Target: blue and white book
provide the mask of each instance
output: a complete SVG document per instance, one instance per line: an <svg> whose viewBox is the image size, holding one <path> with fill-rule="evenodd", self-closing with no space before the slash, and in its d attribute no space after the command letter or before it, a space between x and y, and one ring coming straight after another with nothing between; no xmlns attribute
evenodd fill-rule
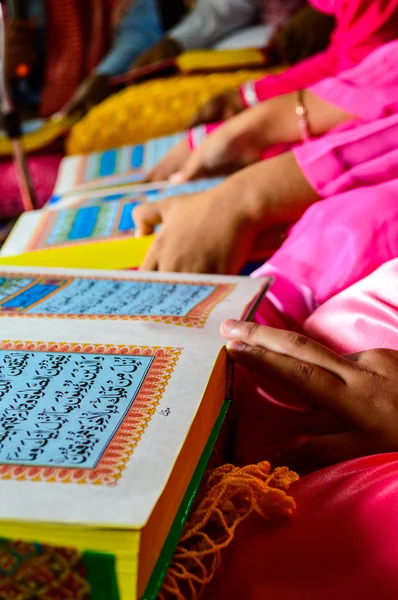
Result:
<svg viewBox="0 0 398 600"><path fill-rule="evenodd" d="M152 140L140 145L125 146L100 152L83 155L78 155L67 157L62 161L54 191L55 197L78 191L90 189L98 189L111 186L127 184L139 184L145 181L153 168L170 150L174 146L185 137L187 133L183 132L174 135Z"/></svg>

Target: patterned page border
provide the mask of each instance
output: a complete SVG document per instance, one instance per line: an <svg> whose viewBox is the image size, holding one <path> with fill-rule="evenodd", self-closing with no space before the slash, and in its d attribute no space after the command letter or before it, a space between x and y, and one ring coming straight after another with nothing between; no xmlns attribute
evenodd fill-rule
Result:
<svg viewBox="0 0 398 600"><path fill-rule="evenodd" d="M124 207L128 204L132 203L132 199L123 199L118 204L118 208L110 235L104 236L91 236L70 240L66 240L58 244L47 244L47 241L61 213L64 212L75 211L76 213L85 206L61 209L60 211L49 211L42 216L31 238L26 247L25 252L42 249L50 249L63 248L73 246L77 246L97 242L104 240L110 240L124 238L132 234L133 229L129 230L119 230L120 222ZM100 209L108 205L104 203L103 205L97 205ZM96 205L94 204L86 208L91 208Z"/></svg>
<svg viewBox="0 0 398 600"><path fill-rule="evenodd" d="M35 279L35 283L48 281L55 282L60 282L60 287L45 298L48 299L76 279L89 280L124 281L134 281L148 283L156 282L168 284L182 284L196 286L211 286L215 288L209 296L200 302L185 316L159 315L84 315L76 314L72 315L58 314L27 314L24 309L12 311L3 309L0 303L0 316L12 317L58 319L117 320L129 320L161 323L166 325L183 326L194 328L203 328L214 308L236 289L236 284L219 283L208 281L185 281L171 280L131 279L120 277L97 276L93 277L70 277L60 278L55 275L41 276L27 272L22 273L0 273L0 277L30 278ZM28 307L30 309L40 304L41 301ZM10 295L5 301L9 300L15 296ZM24 290L19 290L15 295L19 294Z"/></svg>
<svg viewBox="0 0 398 600"><path fill-rule="evenodd" d="M152 417L164 393L182 350L181 348L113 345L102 345L75 343L63 343L24 341L2 341L0 345L0 350L32 352L60 353L109 354L116 355L153 356L154 360L138 393L123 421L94 469L64 468L57 468L17 465L0 464L0 479L7 480L39 482L85 484L115 486L121 477L124 470Z"/></svg>

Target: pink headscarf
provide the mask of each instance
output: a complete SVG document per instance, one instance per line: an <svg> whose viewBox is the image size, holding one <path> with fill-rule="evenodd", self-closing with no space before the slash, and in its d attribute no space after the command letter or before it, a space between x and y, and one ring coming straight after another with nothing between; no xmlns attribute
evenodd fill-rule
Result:
<svg viewBox="0 0 398 600"><path fill-rule="evenodd" d="M305 88L327 77L331 77L341 72L354 67L375 50L379 47L398 38L398 0L308 0L316 10L336 16L336 27L333 33L328 49L302 61L279 75L269 75L257 81L245 84L241 89L242 102L248 107L276 96Z"/></svg>
<svg viewBox="0 0 398 600"><path fill-rule="evenodd" d="M309 0L313 7L321 12L336 16L337 25L332 37L331 46L338 56L340 70L349 68L356 64L377 47L398 37L398 0Z"/></svg>

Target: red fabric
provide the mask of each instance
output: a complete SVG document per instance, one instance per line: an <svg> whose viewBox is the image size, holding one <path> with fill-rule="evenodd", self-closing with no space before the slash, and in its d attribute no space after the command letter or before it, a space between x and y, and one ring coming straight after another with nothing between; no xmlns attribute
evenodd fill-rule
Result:
<svg viewBox="0 0 398 600"><path fill-rule="evenodd" d="M83 26L79 13L78 4L79 0L46 0L47 42L47 61L45 71L45 81L41 109L42 116L49 116L58 110L69 100L81 81L83 76L82 66L84 51L83 41L84 37Z"/></svg>
<svg viewBox="0 0 398 600"><path fill-rule="evenodd" d="M279 523L268 523L252 518L238 528L234 541L223 554L221 566L214 581L203 596L202 600L242 599L247 600L373 600L396 600L398 596L398 545L396 541L398 529L398 453L363 458L341 464L304 477L290 489L297 502L298 512L293 518Z"/></svg>
<svg viewBox="0 0 398 600"><path fill-rule="evenodd" d="M37 202L35 208L40 208L50 199L55 184L62 155L53 153L28 157L28 163L36 195ZM24 210L16 178L14 165L12 159L0 161L0 179L1 183L0 206L0 220L6 220L19 216Z"/></svg>
<svg viewBox="0 0 398 600"><path fill-rule="evenodd" d="M59 0L46 0L47 62L45 68L45 79L43 96L41 108L41 115L45 117L51 115L59 110L69 101L81 82L91 73L109 47L113 28L117 25L127 9L134 0Z"/></svg>

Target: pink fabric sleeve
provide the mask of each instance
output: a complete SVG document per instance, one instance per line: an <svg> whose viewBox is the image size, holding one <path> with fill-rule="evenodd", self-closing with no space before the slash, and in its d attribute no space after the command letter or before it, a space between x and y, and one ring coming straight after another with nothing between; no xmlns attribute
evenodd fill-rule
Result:
<svg viewBox="0 0 398 600"><path fill-rule="evenodd" d="M363 186L377 185L398 177L398 151L396 141L398 137L398 113L370 123L352 122L341 130L297 147L293 151L298 164L309 182L321 197L329 197L356 188Z"/></svg>
<svg viewBox="0 0 398 600"><path fill-rule="evenodd" d="M295 91L299 89L305 88L322 79L334 75L336 71L336 61L333 51L326 51L299 63L295 66L278 75L269 75L259 80L247 83L240 88L241 97L246 107L253 106L258 103L274 97Z"/></svg>
<svg viewBox="0 0 398 600"><path fill-rule="evenodd" d="M350 352L375 348L383 348L398 349L398 259L394 259L383 265L366 278L332 298L318 309L314 313L305 323L305 331L310 337L321 339L323 343L332 347L339 352Z"/></svg>
<svg viewBox="0 0 398 600"><path fill-rule="evenodd" d="M384 263L398 256L398 179L384 184L370 188L361 188L314 204L291 230L287 239L281 247L266 264L254 273L254 277L275 275L277 280L288 280L290 285L280 285L270 289L278 310L301 323L317 307L341 291L365 277ZM261 318L261 307L259 313L260 322L264 322Z"/></svg>
<svg viewBox="0 0 398 600"><path fill-rule="evenodd" d="M360 119L367 120L373 120L398 111L398 41L394 41L379 48L371 53L358 65L333 77L326 78L309 87L309 91Z"/></svg>

